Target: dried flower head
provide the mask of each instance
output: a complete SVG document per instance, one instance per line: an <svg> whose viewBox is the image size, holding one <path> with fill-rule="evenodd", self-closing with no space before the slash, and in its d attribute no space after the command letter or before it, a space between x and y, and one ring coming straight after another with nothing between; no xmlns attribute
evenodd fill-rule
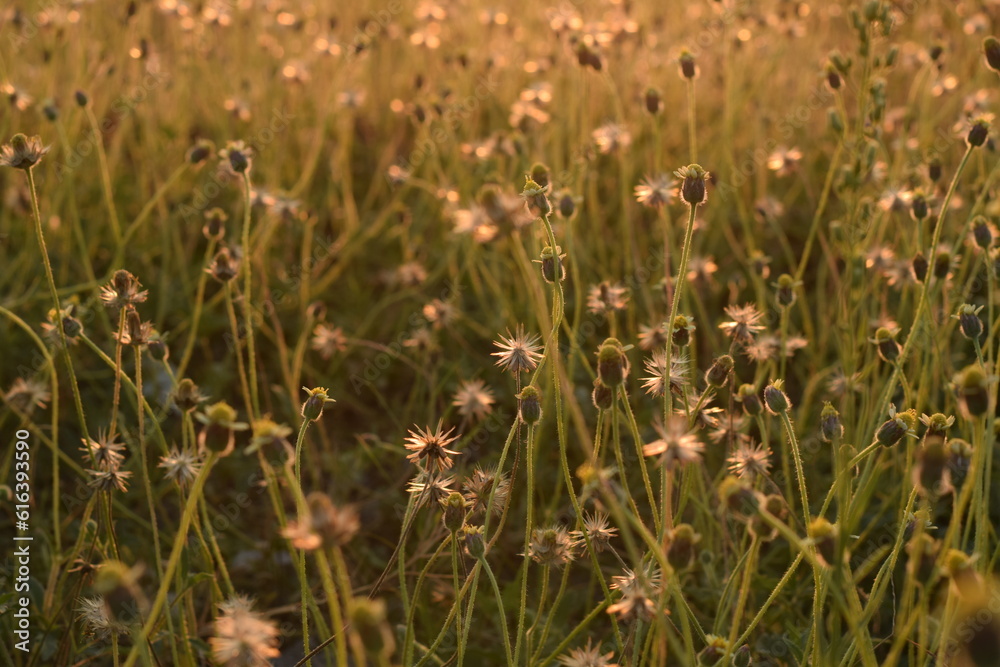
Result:
<svg viewBox="0 0 1000 667"><path fill-rule="evenodd" d="M539 352L541 348L539 336L532 334L526 334L522 324L517 324L513 336L508 328L506 337L501 335L494 344L501 351L490 353L498 358L496 364L504 370L516 375L534 370L543 356Z"/></svg>
<svg viewBox="0 0 1000 667"><path fill-rule="evenodd" d="M458 435L451 436L455 428L443 431L443 419L433 431L427 425L423 430L418 427L409 431L409 435L406 439L405 448L411 452L406 458L416 464L421 464L425 469L442 471L450 468L453 464L451 457L460 453L446 448L458 439Z"/></svg>
<svg viewBox="0 0 1000 667"><path fill-rule="evenodd" d="M510 490L510 482L506 473L498 473L496 467L484 468L476 467L471 476L467 477L462 486L472 514L485 512L488 505L494 514L499 515L506 503Z"/></svg>
<svg viewBox="0 0 1000 667"><path fill-rule="evenodd" d="M570 532L574 547L583 548L589 540L590 547L598 554L610 548L610 540L617 534L618 529L610 525L609 516L603 512L597 512L585 515L583 521L583 530L575 530Z"/></svg>
<svg viewBox="0 0 1000 667"><path fill-rule="evenodd" d="M740 478L752 481L759 477L766 477L770 471L771 465L770 459L772 452L766 445L741 442L727 459L729 470Z"/></svg>
<svg viewBox="0 0 1000 667"><path fill-rule="evenodd" d="M560 567L574 559L573 542L567 530L560 526L534 528L532 532L529 546L528 555L536 562L544 566L555 567Z"/></svg>
<svg viewBox="0 0 1000 667"><path fill-rule="evenodd" d="M704 446L688 428L687 420L679 415L674 415L669 421L666 427L654 423L654 427L660 436L657 440L643 446L643 455L648 456L655 456L662 455L662 463L669 469L700 461Z"/></svg>
<svg viewBox="0 0 1000 667"><path fill-rule="evenodd" d="M214 662L225 667L269 667L271 659L281 656L277 646L280 633L275 624L266 620L259 613L252 611L252 603L248 598L237 596L219 604L221 614L214 620L214 634L209 641Z"/></svg>
<svg viewBox="0 0 1000 667"><path fill-rule="evenodd" d="M588 638L587 645L583 648L571 649L568 653L563 655L558 658L560 664L564 667L618 667L618 664L612 662L614 656L614 652L602 653L600 645L592 646L592 639Z"/></svg>
<svg viewBox="0 0 1000 667"><path fill-rule="evenodd" d="M28 137L22 133L14 134L9 143L0 146L0 165L25 170L32 169L50 149L44 146L39 136Z"/></svg>
<svg viewBox="0 0 1000 667"><path fill-rule="evenodd" d="M739 345L746 345L752 343L758 334L766 328L760 322L763 316L753 303L740 306L727 306L724 310L730 320L719 324L719 328L730 338Z"/></svg>
<svg viewBox="0 0 1000 667"><path fill-rule="evenodd" d="M165 469L164 478L175 481L181 488L186 488L195 480L201 469L201 458L195 453L172 448L167 455L161 457L158 467Z"/></svg>
<svg viewBox="0 0 1000 667"><path fill-rule="evenodd" d="M101 468L117 467L123 462L125 445L117 440L117 435L101 429L96 439L81 439L84 446L80 448L95 464Z"/></svg>
<svg viewBox="0 0 1000 667"><path fill-rule="evenodd" d="M458 413L467 419L474 421L482 421L492 412L495 401L495 397L483 380L475 380L463 381L459 388L456 392L452 404L458 409Z"/></svg>
<svg viewBox="0 0 1000 667"><path fill-rule="evenodd" d="M114 274L109 284L102 287L100 297L107 307L117 310L134 306L145 301L148 296L148 292L140 289L141 285L138 279L132 274L125 270L118 270Z"/></svg>

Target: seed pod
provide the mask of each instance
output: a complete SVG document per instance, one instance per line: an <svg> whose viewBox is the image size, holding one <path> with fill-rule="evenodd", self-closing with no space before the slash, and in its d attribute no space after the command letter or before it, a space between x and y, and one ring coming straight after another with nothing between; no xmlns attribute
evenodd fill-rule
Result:
<svg viewBox="0 0 1000 667"><path fill-rule="evenodd" d="M914 468L913 473L914 483L923 495L932 499L946 494L951 491L950 474L948 469L949 451L943 438L939 436L931 436L926 438L917 453L917 464Z"/></svg>
<svg viewBox="0 0 1000 667"><path fill-rule="evenodd" d="M572 218L576 210L576 201L570 192L565 192L558 198L558 211L560 216L565 219Z"/></svg>
<svg viewBox="0 0 1000 667"><path fill-rule="evenodd" d="M880 327L876 330L874 338L870 340L876 345L879 355L882 359L888 363L893 363L900 356L901 348L899 344L895 339L895 335L886 327Z"/></svg>
<svg viewBox="0 0 1000 667"><path fill-rule="evenodd" d="M833 90L839 90L842 85L842 79L835 66L831 63L827 65L825 74L827 85Z"/></svg>
<svg viewBox="0 0 1000 667"><path fill-rule="evenodd" d="M190 412L195 409L205 400L196 384L190 378L183 378L178 383L173 395L174 401L178 408L184 412Z"/></svg>
<svg viewBox="0 0 1000 667"><path fill-rule="evenodd" d="M607 410L611 408L614 400L614 394L613 390L603 383L599 378L594 379L594 388L592 394L592 400L596 408L600 410Z"/></svg>
<svg viewBox="0 0 1000 667"><path fill-rule="evenodd" d="M968 339L974 341L979 339L982 335L984 330L982 322L978 315L984 306L975 307L969 304L962 304L954 317L959 321L961 333Z"/></svg>
<svg viewBox="0 0 1000 667"><path fill-rule="evenodd" d="M552 209L547 197L548 185L542 185L537 183L530 175L526 177L526 181L521 195L525 200L532 213L540 217L547 216Z"/></svg>
<svg viewBox="0 0 1000 667"><path fill-rule="evenodd" d="M981 147L987 140L990 127L989 122L983 118L978 118L973 123L969 131L966 139L969 146L976 147Z"/></svg>
<svg viewBox="0 0 1000 667"><path fill-rule="evenodd" d="M735 364L733 358L729 355L722 355L714 360L713 364L706 372L705 378L707 385L719 388L725 386L733 370Z"/></svg>
<svg viewBox="0 0 1000 667"><path fill-rule="evenodd" d="M994 36L989 36L983 40L983 50L988 67L996 72L1000 73L1000 42Z"/></svg>
<svg viewBox="0 0 1000 667"><path fill-rule="evenodd" d="M925 195L922 191L918 190L913 195L911 202L911 215L915 221L920 221L926 219L929 213L929 206Z"/></svg>
<svg viewBox="0 0 1000 667"><path fill-rule="evenodd" d="M188 163L192 165L197 165L202 163L208 159L213 153L215 149L214 145L210 141L202 139L198 141L188 150L186 158Z"/></svg>
<svg viewBox="0 0 1000 667"><path fill-rule="evenodd" d="M647 112L652 115L657 115L662 111L663 105L662 96L659 90L650 86L646 91L644 97L645 107Z"/></svg>
<svg viewBox="0 0 1000 667"><path fill-rule="evenodd" d="M675 317L671 337L673 344L679 347L685 347L691 343L691 336L696 327L692 318L684 315L679 315Z"/></svg>
<svg viewBox="0 0 1000 667"><path fill-rule="evenodd" d="M955 390L958 396L960 405L967 419L979 417L987 413L989 406L989 398L988 387L992 380L978 364L968 366L956 375L953 380Z"/></svg>
<svg viewBox="0 0 1000 667"><path fill-rule="evenodd" d="M689 80L693 79L697 76L698 72L694 57L692 53L686 49L683 49L680 54L678 60L680 71L682 77Z"/></svg>
<svg viewBox="0 0 1000 667"><path fill-rule="evenodd" d="M913 411L909 411L898 413L895 412L895 407L890 407L890 418L880 426L876 433L875 437L876 441L886 447L890 447L896 444L905 436L914 434L915 421L915 415Z"/></svg>
<svg viewBox="0 0 1000 667"><path fill-rule="evenodd" d="M735 399L742 403L743 409L745 413L751 416L760 415L763 410L763 406L754 386L749 384L743 384L739 387Z"/></svg>
<svg viewBox="0 0 1000 667"><path fill-rule="evenodd" d="M565 254L561 253L561 247L557 245L554 251L550 246L545 246L540 254L540 260L543 278L546 282L551 283L564 280L566 275L565 267L563 261Z"/></svg>
<svg viewBox="0 0 1000 667"><path fill-rule="evenodd" d="M760 502L757 494L744 482L733 476L728 476L719 484L718 493L721 504L739 518L745 518L756 514Z"/></svg>
<svg viewBox="0 0 1000 667"><path fill-rule="evenodd" d="M471 556L477 560L483 558L485 554L484 530L482 526L470 526L466 525L462 530L462 535L466 548Z"/></svg>
<svg viewBox="0 0 1000 667"><path fill-rule="evenodd" d="M542 413L540 392L533 386L528 384L517 396L519 403L519 416L522 422L530 426L536 424L540 421Z"/></svg>
<svg viewBox="0 0 1000 667"><path fill-rule="evenodd" d="M89 97L85 92L81 90L77 90L74 94L74 98L77 105L82 108L87 106L89 102Z"/></svg>
<svg viewBox="0 0 1000 667"><path fill-rule="evenodd" d="M443 509L442 521L447 530L454 535L463 527L467 512L468 503L462 494L458 492L451 492L446 498L441 500L441 504Z"/></svg>
<svg viewBox="0 0 1000 667"><path fill-rule="evenodd" d="M205 224L203 227L203 234L207 239L218 241L224 237L225 233L225 223L229 217L221 208L215 207L205 213Z"/></svg>
<svg viewBox="0 0 1000 667"><path fill-rule="evenodd" d="M981 249L988 250L993 244L993 233L985 217L977 216L973 223L973 236L976 243Z"/></svg>
<svg viewBox="0 0 1000 667"><path fill-rule="evenodd" d="M693 563L696 553L696 546L702 537L688 524L682 523L675 526L673 530L669 531L667 553L667 559L671 566L678 570L683 570L689 567Z"/></svg>
<svg viewBox="0 0 1000 667"><path fill-rule="evenodd" d="M825 402L820 417L820 436L823 441L828 442L838 441L844 436L844 429L839 412L830 402Z"/></svg>
<svg viewBox="0 0 1000 667"><path fill-rule="evenodd" d="M942 164L940 158L936 157L932 157L928 164L928 176L931 181L935 183L940 180L942 173Z"/></svg>
<svg viewBox="0 0 1000 667"><path fill-rule="evenodd" d="M775 296L778 303L782 308L787 308L794 304L796 297L795 289L796 283L795 279L790 275L786 273L781 275L775 285L776 291Z"/></svg>
<svg viewBox="0 0 1000 667"><path fill-rule="evenodd" d="M911 267L915 280L922 283L926 278L929 268L929 264L926 258L922 252L917 252L911 261Z"/></svg>
<svg viewBox="0 0 1000 667"><path fill-rule="evenodd" d="M783 392L784 380L773 380L764 388L764 399L768 410L771 414L776 415L785 413L790 409L791 405L787 395Z"/></svg>
<svg viewBox="0 0 1000 667"><path fill-rule="evenodd" d="M613 389L622 385L629 372L629 362L621 344L617 339L607 338L598 351L598 362L597 366L598 378L608 387Z"/></svg>

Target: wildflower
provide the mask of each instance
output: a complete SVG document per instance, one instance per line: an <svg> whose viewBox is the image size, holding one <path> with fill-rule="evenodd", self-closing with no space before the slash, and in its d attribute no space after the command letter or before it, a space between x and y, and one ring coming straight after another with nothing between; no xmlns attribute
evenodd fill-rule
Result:
<svg viewBox="0 0 1000 667"><path fill-rule="evenodd" d="M566 654L559 657L559 663L565 667L619 667L611 662L614 656L614 651L602 655L600 646L592 646L592 641L589 637L585 648L572 649Z"/></svg>
<svg viewBox="0 0 1000 667"><path fill-rule="evenodd" d="M219 604L221 615L214 620L214 634L209 640L214 662L225 667L266 667L271 664L271 659L281 656L277 646L280 633L274 623L267 621L258 613L252 610L252 603L248 598L237 596Z"/></svg>
<svg viewBox="0 0 1000 667"><path fill-rule="evenodd" d="M559 526L557 527L536 528L532 531L528 552L529 558L542 565L552 567L560 567L574 559L573 542L565 528Z"/></svg>
<svg viewBox="0 0 1000 667"><path fill-rule="evenodd" d="M129 306L126 310L125 323L125 328L119 333L115 335L122 345L140 347L147 345L152 338L154 332L151 322L143 322L134 307Z"/></svg>
<svg viewBox="0 0 1000 667"><path fill-rule="evenodd" d="M448 469L453 465L451 457L460 453L446 447L458 439L458 435L452 436L454 428L443 432L443 419L432 432L429 426L424 429L417 428L410 430L404 447L411 452L406 458L412 462L416 463L424 461L424 467L429 470L434 469L441 471Z"/></svg>
<svg viewBox="0 0 1000 667"><path fill-rule="evenodd" d="M301 409L301 414L304 419L315 422L320 419L327 404L333 403L336 401L328 397L328 389L320 387L309 389L303 386L302 388L307 394L307 398L303 403Z"/></svg>
<svg viewBox="0 0 1000 667"><path fill-rule="evenodd" d="M770 458L772 453L769 447L763 444L741 443L727 459L730 471L740 478L752 481L759 477L766 477L770 471L771 465Z"/></svg>
<svg viewBox="0 0 1000 667"><path fill-rule="evenodd" d="M251 454L262 448L266 450L276 447L284 449L291 457L295 457L288 439L295 431L289 426L277 423L267 415L260 419L252 420L251 425L252 436L250 444L244 450L244 454Z"/></svg>
<svg viewBox="0 0 1000 667"><path fill-rule="evenodd" d="M110 283L101 288L101 299L110 309L119 310L133 306L146 301L149 292L139 289L141 285L136 277L126 270L118 270L114 274Z"/></svg>
<svg viewBox="0 0 1000 667"><path fill-rule="evenodd" d="M566 272L563 260L567 255L561 252L561 246L556 246L554 250L549 246L545 246L540 253L540 260L534 260L541 264L542 276L546 282L551 284L565 280Z"/></svg>
<svg viewBox="0 0 1000 667"><path fill-rule="evenodd" d="M877 346L879 356L888 363L893 363L899 357L901 350L899 343L895 340L896 332L886 327L879 327L876 331L874 337L869 340Z"/></svg>
<svg viewBox="0 0 1000 667"><path fill-rule="evenodd" d="M651 208L660 208L670 203L678 190L675 181L667 174L660 174L653 176L646 176L633 190L638 203Z"/></svg>
<svg viewBox="0 0 1000 667"><path fill-rule="evenodd" d="M57 318L61 320L66 342L71 345L77 345L79 336L83 333L83 326L80 320L75 316L76 306L72 305L58 311L50 309L47 315L47 321L41 324L44 335L57 346L61 345L61 339L57 322Z"/></svg>
<svg viewBox="0 0 1000 667"><path fill-rule="evenodd" d="M28 170L38 163L45 154L49 151L49 147L45 147L39 136L28 137L22 133L14 134L9 143L0 146L0 165L19 169Z"/></svg>
<svg viewBox="0 0 1000 667"><path fill-rule="evenodd" d="M539 345L540 337L533 334L529 335L525 333L522 325L518 324L513 336L508 328L506 337L500 335L500 341L493 344L501 350L490 355L498 357L496 364L504 370L516 375L534 370L543 356L539 353L542 345Z"/></svg>
<svg viewBox="0 0 1000 667"><path fill-rule="evenodd" d="M788 176L796 171L803 156L802 151L796 147L790 148L779 147L767 157L767 167L779 177Z"/></svg>
<svg viewBox="0 0 1000 667"><path fill-rule="evenodd" d="M473 526L465 525L461 532L461 537L470 556L478 560L484 557L485 553L484 526Z"/></svg>
<svg viewBox="0 0 1000 667"><path fill-rule="evenodd" d="M484 381L478 380L463 381L455 395L452 404L458 408L458 413L464 417L476 421L481 421L492 412L495 399L491 390L486 386Z"/></svg>
<svg viewBox="0 0 1000 667"><path fill-rule="evenodd" d="M575 547L583 547L589 539L590 546L595 553L600 553L609 548L611 540L619 530L610 525L608 514L601 512L585 515L583 522L583 530L575 530L570 532Z"/></svg>
<svg viewBox="0 0 1000 667"><path fill-rule="evenodd" d="M973 223L973 238L977 245L984 250L988 250L992 247L994 239L994 230L988 221L981 216L977 216Z"/></svg>
<svg viewBox="0 0 1000 667"><path fill-rule="evenodd" d="M980 117L973 120L969 128L966 138L967 144L971 147L979 147L983 145L988 137L990 126L990 121L985 117Z"/></svg>
<svg viewBox="0 0 1000 667"><path fill-rule="evenodd" d="M484 469L477 466L473 471L472 475L463 482L463 488L471 513L485 512L492 496L492 503L489 507L493 513L499 515L506 503L510 490L510 482L505 472L500 472L494 467Z"/></svg>
<svg viewBox="0 0 1000 667"><path fill-rule="evenodd" d="M665 428L657 424L653 425L661 438L643 446L643 455L648 456L662 455L662 463L669 469L700 461L704 447L695 435L688 430L687 422L683 417L676 415L670 419L668 424Z"/></svg>
<svg viewBox="0 0 1000 667"><path fill-rule="evenodd" d="M912 474L914 483L924 496L933 499L948 494L953 490L951 483L951 472L948 466L950 457L950 451L943 436L934 435L925 438L917 452L917 463L914 467Z"/></svg>
<svg viewBox="0 0 1000 667"><path fill-rule="evenodd" d="M347 338L340 327L332 327L324 323L320 323L314 328L311 343L311 348L319 353L324 360L328 360L336 354L345 352L348 348Z"/></svg>
<svg viewBox="0 0 1000 667"><path fill-rule="evenodd" d="M686 356L678 355L672 355L669 379L666 370L666 353L663 349L654 351L652 357L644 360L644 368L650 376L641 379L646 392L654 396L663 396L665 384L668 380L672 392L679 395L688 383L687 376L689 361Z"/></svg>
<svg viewBox="0 0 1000 667"><path fill-rule="evenodd" d="M639 348L645 351L656 350L662 350L665 346L668 340L666 327L665 323L651 326L640 325L639 337Z"/></svg>
<svg viewBox="0 0 1000 667"><path fill-rule="evenodd" d="M530 426L539 422L542 414L540 392L533 385L528 385L516 396L519 400L518 407L518 414L522 422Z"/></svg>
<svg viewBox="0 0 1000 667"><path fill-rule="evenodd" d="M747 304L743 306L726 306L724 311L730 320L720 324L719 328L736 343L744 345L752 343L758 334L766 328L760 324L762 315L753 304Z"/></svg>
<svg viewBox="0 0 1000 667"><path fill-rule="evenodd" d="M760 398L756 393L755 386L748 384L743 384L738 388L735 400L741 403L744 411L747 415L754 416L761 414L763 409Z"/></svg>
<svg viewBox="0 0 1000 667"><path fill-rule="evenodd" d="M282 532L283 536L291 540L296 549L313 550L322 547L330 548L347 544L360 529L360 519L353 507L337 507L325 493L313 492L306 497L307 511L305 516L294 522L290 522Z"/></svg>
<svg viewBox="0 0 1000 667"><path fill-rule="evenodd" d="M199 165L206 161L215 151L215 146L211 141L204 139L199 139L188 151L186 155L187 162L192 165Z"/></svg>
<svg viewBox="0 0 1000 667"><path fill-rule="evenodd" d="M540 217L547 216L552 209L547 196L549 188L547 184L541 185L535 181L528 175L523 189L521 195L531 212Z"/></svg>
<svg viewBox="0 0 1000 667"><path fill-rule="evenodd" d="M237 416L236 410L223 400L210 406L203 412L195 414L195 418L204 425L198 438L199 446L218 453L222 456L228 455L232 450L235 444L235 433L249 429L248 424L236 420Z"/></svg>
<svg viewBox="0 0 1000 667"><path fill-rule="evenodd" d="M596 314L607 313L624 310L628 304L628 289L619 284L613 284L608 281L604 281L597 285L591 286L588 292L587 305L589 311Z"/></svg>
<svg viewBox="0 0 1000 667"><path fill-rule="evenodd" d="M643 99L646 111L652 115L657 115L663 110L663 105L662 94L658 88L650 87L645 90Z"/></svg>
<svg viewBox="0 0 1000 667"><path fill-rule="evenodd" d="M697 206L703 204L707 201L706 181L711 175L699 165L695 164L691 164L674 172L674 176L681 180L680 194L683 201L690 206Z"/></svg>
<svg viewBox="0 0 1000 667"><path fill-rule="evenodd" d="M164 477L174 481L182 488L187 488L195 479L199 473L201 464L200 458L197 454L172 448L167 455L161 457L158 467L165 469Z"/></svg>
<svg viewBox="0 0 1000 667"><path fill-rule="evenodd" d="M758 495L754 493L746 482L736 477L730 476L723 479L718 488L718 494L721 505L739 519L745 519L755 514L759 501Z"/></svg>
<svg viewBox="0 0 1000 667"><path fill-rule="evenodd" d="M955 416L948 416L941 413L936 413L932 415L922 414L919 421L926 426L927 430L925 434L926 437L937 436L944 436L949 428L955 423Z"/></svg>
<svg viewBox="0 0 1000 667"><path fill-rule="evenodd" d="M678 57L679 70L682 78L689 80L696 78L700 72L697 66L693 55L688 49L683 48Z"/></svg>
<svg viewBox="0 0 1000 667"><path fill-rule="evenodd" d="M686 408L683 404L675 409L675 416L682 416L686 419L690 416L694 421L696 427L700 429L713 429L718 428L720 421L720 416L725 410L720 407L710 407L709 404L714 394L714 389L708 386L703 394L708 394L704 397L692 393L688 398Z"/></svg>

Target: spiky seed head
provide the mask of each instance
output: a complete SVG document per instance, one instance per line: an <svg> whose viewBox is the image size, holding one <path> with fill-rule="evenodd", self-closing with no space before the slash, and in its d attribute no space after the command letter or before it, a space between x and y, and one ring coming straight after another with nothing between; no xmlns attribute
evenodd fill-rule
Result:
<svg viewBox="0 0 1000 667"><path fill-rule="evenodd" d="M540 421L542 413L540 392L533 385L527 385L517 396L519 403L518 411L521 421L530 426L536 424Z"/></svg>
<svg viewBox="0 0 1000 667"><path fill-rule="evenodd" d="M0 166L6 166L18 169L29 170L40 161L43 156L48 152L49 148L44 146L40 137L36 136L29 137L22 133L17 133L11 139L9 143L0 147Z"/></svg>
<svg viewBox="0 0 1000 667"><path fill-rule="evenodd" d="M322 416L325 406L330 403L335 403L334 399L329 398L327 389L320 387L310 389L303 387L301 388L307 393L307 397L302 405L301 410L302 417L313 422L318 421Z"/></svg>
<svg viewBox="0 0 1000 667"><path fill-rule="evenodd" d="M720 388L726 385L733 370L735 363L732 357L727 354L716 358L710 368L706 371L705 378L707 384L712 387Z"/></svg>
<svg viewBox="0 0 1000 667"><path fill-rule="evenodd" d="M769 412L774 415L784 414L790 409L791 405L788 397L784 391L784 380L773 380L764 388L764 398L765 404Z"/></svg>
<svg viewBox="0 0 1000 667"><path fill-rule="evenodd" d="M597 366L598 378L608 387L614 389L622 385L629 374L629 362L621 343L616 338L607 338L599 349Z"/></svg>
<svg viewBox="0 0 1000 667"><path fill-rule="evenodd" d="M441 503L443 509L442 518L443 523L447 530L454 535L461 529L464 524L467 513L468 504L464 496L459 492L455 491L450 493Z"/></svg>
<svg viewBox="0 0 1000 667"><path fill-rule="evenodd" d="M592 392L592 400L595 406L599 410L607 410L611 408L614 398L614 391L600 380L599 378L594 379L594 388Z"/></svg>

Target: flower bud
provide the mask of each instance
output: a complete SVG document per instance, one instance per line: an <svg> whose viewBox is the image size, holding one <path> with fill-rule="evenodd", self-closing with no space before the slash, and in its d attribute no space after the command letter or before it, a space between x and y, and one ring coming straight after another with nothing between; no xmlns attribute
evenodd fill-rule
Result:
<svg viewBox="0 0 1000 667"><path fill-rule="evenodd" d="M915 221L921 221L927 218L929 213L929 205L925 195L923 192L919 190L915 192L911 201L911 215Z"/></svg>
<svg viewBox="0 0 1000 667"><path fill-rule="evenodd" d="M329 398L327 389L319 387L311 389L302 388L308 395L301 408L301 414L304 419L315 422L321 418L326 404L335 402L334 399Z"/></svg>
<svg viewBox="0 0 1000 667"><path fill-rule="evenodd" d="M695 331L696 327L692 318L684 315L677 315L674 320L671 337L673 344L679 347L685 347L691 343L691 334Z"/></svg>
<svg viewBox="0 0 1000 667"><path fill-rule="evenodd" d="M832 564L834 561L835 548L838 529L836 525L831 523L826 519L822 517L817 517L811 521L807 527L807 535L816 547L823 559L828 564Z"/></svg>
<svg viewBox="0 0 1000 667"><path fill-rule="evenodd" d="M709 173L704 170L700 165L692 164L674 171L674 175L682 181L680 189L682 200L690 206L696 206L703 204L707 201L706 179L709 177Z"/></svg>
<svg viewBox="0 0 1000 667"><path fill-rule="evenodd" d="M685 48L680 54L678 60L680 71L682 77L689 80L693 79L697 76L698 72L693 54Z"/></svg>
<svg viewBox="0 0 1000 667"><path fill-rule="evenodd" d="M600 378L596 378L594 382L594 388L592 394L592 399L596 408L600 410L607 410L611 408L614 400L614 394L613 390L603 383Z"/></svg>
<svg viewBox="0 0 1000 667"><path fill-rule="evenodd" d="M451 492L447 497L441 500L443 511L442 521L447 530L454 535L463 527L467 512L467 507L468 503L462 494L458 492Z"/></svg>
<svg viewBox="0 0 1000 667"><path fill-rule="evenodd" d="M888 363L893 363L900 356L901 350L899 343L895 339L894 335L887 327L881 327L876 330L874 338L870 340L876 345L880 357Z"/></svg>
<svg viewBox="0 0 1000 667"><path fill-rule="evenodd" d="M909 417L913 416L911 412L896 413L894 408L890 408L890 418L881 425L876 432L875 438L877 442L886 447L890 447L896 444L906 435L912 435L914 432L912 427L916 424L911 424Z"/></svg>
<svg viewBox="0 0 1000 667"><path fill-rule="evenodd" d="M823 441L828 442L839 440L843 437L844 429L839 412L830 402L825 402L820 417L820 436Z"/></svg>
<svg viewBox="0 0 1000 667"><path fill-rule="evenodd" d="M548 186L539 184L528 175L523 189L521 195L525 200L532 213L540 217L547 216L551 209L547 196Z"/></svg>
<svg viewBox="0 0 1000 667"><path fill-rule="evenodd" d="M745 413L751 416L760 415L763 410L763 406L754 386L749 384L744 384L739 387L735 400L741 402Z"/></svg>
<svg viewBox="0 0 1000 667"><path fill-rule="evenodd" d="M669 531L667 550L666 554L668 561L672 567L678 570L686 569L694 562L696 546L702 537L688 524L682 523L675 526L673 530Z"/></svg>
<svg viewBox="0 0 1000 667"><path fill-rule="evenodd" d="M1000 73L1000 42L994 36L989 36L983 40L983 50L988 67L996 72Z"/></svg>
<svg viewBox="0 0 1000 667"><path fill-rule="evenodd" d="M919 282L923 282L926 278L929 268L929 264L926 258L922 252L917 252L911 261L911 266L914 278Z"/></svg>
<svg viewBox="0 0 1000 667"><path fill-rule="evenodd" d="M656 115L660 113L663 107L662 95L658 89L651 87L646 90L644 96L644 100L646 111L652 115Z"/></svg>
<svg viewBox="0 0 1000 667"><path fill-rule="evenodd" d="M462 537L469 553L473 558L480 559L484 557L485 551L484 530L482 526L470 526L466 525L462 530Z"/></svg>
<svg viewBox="0 0 1000 667"><path fill-rule="evenodd" d="M215 207L205 213L205 224L203 227L203 234L207 239L218 241L224 237L225 233L225 223L229 217L221 208Z"/></svg>
<svg viewBox="0 0 1000 667"><path fill-rule="evenodd" d="M540 260L543 279L549 283L553 283L564 280L566 273L563 261L565 254L561 253L561 247L557 245L554 251L550 246L545 246L540 254Z"/></svg>
<svg viewBox="0 0 1000 667"><path fill-rule="evenodd" d="M208 140L202 139L198 141L188 150L186 158L188 163L192 165L197 165L203 163L211 156L215 149L214 145Z"/></svg>
<svg viewBox="0 0 1000 667"><path fill-rule="evenodd" d="M561 194L558 199L558 212L560 216L565 219L572 218L576 210L576 203L575 199L570 192L566 191Z"/></svg>
<svg viewBox="0 0 1000 667"><path fill-rule="evenodd" d="M81 90L77 90L74 94L74 98L77 105L82 108L87 106L89 102L89 97L85 92Z"/></svg>
<svg viewBox="0 0 1000 667"><path fill-rule="evenodd" d="M706 373L705 378L707 385L714 387L723 387L727 382L733 370L735 364L733 358L729 355L723 355L715 359L713 363Z"/></svg>
<svg viewBox="0 0 1000 667"><path fill-rule="evenodd" d="M942 164L940 158L934 157L930 159L928 166L928 176L931 181L935 183L942 177Z"/></svg>
<svg viewBox="0 0 1000 667"><path fill-rule="evenodd" d="M536 424L540 421L542 413L540 392L533 386L528 384L517 396L519 403L518 410L521 421L529 426Z"/></svg>
<svg viewBox="0 0 1000 667"><path fill-rule="evenodd" d="M990 127L989 122L983 118L978 118L973 123L969 131L966 139L969 146L974 147L981 147L987 140Z"/></svg>
<svg viewBox="0 0 1000 667"><path fill-rule="evenodd" d="M979 339L983 333L983 324L978 315L984 306L975 307L969 304L962 304L954 317L959 321L961 333L968 339L974 341Z"/></svg>
<svg viewBox="0 0 1000 667"><path fill-rule="evenodd" d="M965 416L969 419L979 417L987 413L989 406L989 400L988 387L992 380L978 363L968 366L960 372L954 376L953 383L961 407Z"/></svg>
<svg viewBox="0 0 1000 667"><path fill-rule="evenodd" d="M771 414L776 415L787 413L791 406L788 396L783 392L784 380L773 380L764 388L764 399L768 410Z"/></svg>
<svg viewBox="0 0 1000 667"><path fill-rule="evenodd" d="M786 273L781 275L775 284L776 292L775 296L778 303L782 308L787 308L794 304L796 297L795 289L796 283L795 279L790 275Z"/></svg>
<svg viewBox="0 0 1000 667"><path fill-rule="evenodd" d="M621 344L617 339L607 338L598 351L598 361L597 366L598 378L608 387L613 389L623 384L629 372L629 362Z"/></svg>
<svg viewBox="0 0 1000 667"><path fill-rule="evenodd" d="M973 223L973 237L977 245L982 249L987 250L993 246L993 234L987 220L981 216L977 216Z"/></svg>

